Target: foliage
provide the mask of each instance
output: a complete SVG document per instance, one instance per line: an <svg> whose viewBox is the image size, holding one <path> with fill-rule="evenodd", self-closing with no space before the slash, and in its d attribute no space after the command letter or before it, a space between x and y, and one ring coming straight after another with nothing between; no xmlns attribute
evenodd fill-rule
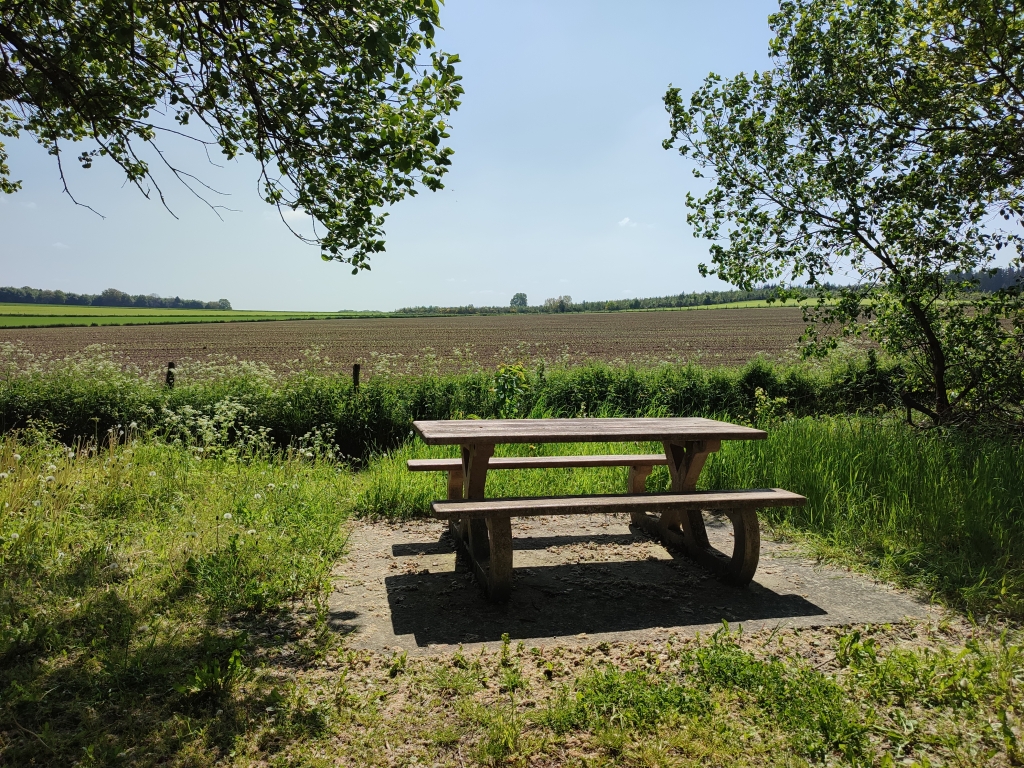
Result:
<svg viewBox="0 0 1024 768"><path fill-rule="evenodd" d="M510 303L510 307L515 310L527 308L528 306L527 294L520 292L513 296Z"/></svg>
<svg viewBox="0 0 1024 768"><path fill-rule="evenodd" d="M1011 218L1012 183L997 160L985 165L966 137L974 127L956 124L957 116L987 110L986 89L1018 99L996 84L969 89L935 63L948 55L941 38L952 25L988 24L987 3L963 3L966 15L957 20L948 15L956 2L799 0L784 3L771 18L773 69L725 80L712 74L686 104L675 87L664 98L671 115L671 136L664 144L694 159L698 178L708 173L713 185L701 196L688 195L689 220L698 235L711 240L712 267L700 268L745 289L764 281L805 282L812 286L835 274L854 274L857 284L821 293L811 317L840 327L843 334L866 332L907 365L902 395L906 403L939 424L993 413L1016 422L1022 418L1022 322L1019 284L982 296L977 278L992 267L997 250L1021 243L1012 226L1001 230L992 221L998 211ZM1020 65L1020 10L1015 8L1001 29L1008 36L1002 65L1015 72Z"/></svg>
<svg viewBox="0 0 1024 768"><path fill-rule="evenodd" d="M64 0L37 0L4 5L0 15L0 136L16 137L23 131L39 140L61 164L67 142L90 141L94 146L78 155L79 164L88 169L97 157L111 158L144 195L165 196L141 147L148 145L173 177L201 197L203 184L192 174L172 164L157 142L160 136L184 136L229 158L249 153L260 163L260 189L264 200L283 210L304 210L319 226L314 236L296 235L321 247L323 258L367 269L369 255L383 250L381 208L414 193L416 181L438 190L452 151L441 144L448 137L445 117L456 108L462 89L453 68L458 59L433 50L439 10L437 0L374 0L353 4L333 1L252 3L135 2L77 3ZM0 146L0 190L13 193L20 185L12 181Z"/></svg>
<svg viewBox="0 0 1024 768"><path fill-rule="evenodd" d="M336 455L363 460L376 451L397 447L410 435L412 420L482 417L713 415L749 420L758 408L758 387L768 399L786 398L785 412L797 415L866 411L899 405L895 394L902 372L879 364L876 358L839 360L830 367L779 366L758 360L738 370L666 365L648 369L620 368L599 364L576 368L527 371L520 365L505 366L495 373L404 377L372 376L355 393L350 377L310 367L280 377L261 365L233 362L178 367L176 388L168 391L161 377L146 378L101 352L91 351L61 360L39 360L15 346L0 347L0 429L8 430L26 425L32 418L56 423L66 443L78 437L95 438L116 427L132 424L163 431L169 440L181 438L213 447L214 435L226 448L231 441L246 442L261 434L278 448L295 446L319 433L322 438L329 434Z"/></svg>
<svg viewBox="0 0 1024 768"><path fill-rule="evenodd" d="M651 731L664 721L706 715L713 709L712 695L720 691L732 696L749 695L754 701L747 708L747 715L779 724L788 735L794 752L819 760L836 751L855 758L864 750L865 740L859 712L846 701L842 689L833 681L803 665L789 666L778 659L762 660L741 649L727 630L718 630L707 643L675 653L679 676L653 674L645 670L623 671L608 664L577 678L572 689L563 688L540 718L558 733L583 728L592 730Z"/></svg>
<svg viewBox="0 0 1024 768"><path fill-rule="evenodd" d="M0 288L0 303L16 303L85 306L112 306L158 308L222 310L231 310L231 304L226 298L215 302L204 302L199 300L161 297L155 294L145 295L131 295L112 288L104 290L102 294L98 295L67 293L59 290L44 290L27 287L19 288L7 286Z"/></svg>
<svg viewBox="0 0 1024 768"><path fill-rule="evenodd" d="M779 292L777 286L766 286L748 290L684 292L677 295L657 297L572 302L571 297L560 297L568 300L559 305L559 299L546 300L542 305L530 306L526 304L526 295L517 293L514 298L522 296L522 304L511 303L509 307L489 306L478 307L473 305L453 307L429 306L408 307L397 310L396 314L419 315L489 315L510 313L599 312L645 309L675 309L697 307L710 307L725 304L738 304L742 302L761 302L776 297ZM814 295L815 291L808 288L807 295Z"/></svg>

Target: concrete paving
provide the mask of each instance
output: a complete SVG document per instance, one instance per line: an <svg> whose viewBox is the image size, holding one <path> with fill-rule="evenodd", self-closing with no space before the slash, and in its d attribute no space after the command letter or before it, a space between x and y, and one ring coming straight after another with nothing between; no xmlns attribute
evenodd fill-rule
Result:
<svg viewBox="0 0 1024 768"><path fill-rule="evenodd" d="M348 647L404 650L414 653L445 653L457 647L499 642L503 633L530 646L571 645L621 641L654 641L676 635L714 632L725 621L746 629L893 623L936 616L938 612L912 595L875 582L862 575L818 564L800 555L794 547L763 538L761 560L754 582L744 589L726 585L678 552L672 552L629 524L628 516L597 515L514 519L514 583L512 600L506 605L489 604L465 563L458 559L444 522L418 521L398 526L379 523L354 523L349 556L339 565L330 606L332 626L348 635ZM707 518L709 537L718 550L731 551L731 527L715 518Z"/></svg>

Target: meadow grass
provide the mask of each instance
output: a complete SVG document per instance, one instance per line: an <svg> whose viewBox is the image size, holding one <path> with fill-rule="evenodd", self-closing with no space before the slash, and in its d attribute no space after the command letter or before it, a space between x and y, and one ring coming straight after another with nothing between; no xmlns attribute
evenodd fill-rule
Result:
<svg viewBox="0 0 1024 768"><path fill-rule="evenodd" d="M269 615L294 601L322 598L328 589L330 571L344 549L352 476L327 462L312 462L296 453L274 458L226 451L214 457L185 446L114 434L99 451L94 444L68 448L40 429L0 440L0 723L39 734L10 757L10 764L23 764L43 743L50 754L105 764L116 754L107 748L134 728L162 729L164 716L193 699L219 696L244 676L239 654L253 646L247 627L229 622L232 617Z"/></svg>
<svg viewBox="0 0 1024 768"><path fill-rule="evenodd" d="M1016 634L938 626L766 633L748 638L724 630L709 638L664 644L532 649L505 641L498 649L426 659L349 649L327 620L332 569L345 567L346 521L355 514L407 517L444 494L440 477L406 472L404 458L447 454L411 441L357 471L313 449L272 452L264 442L168 443L158 435L110 434L101 450L85 443L69 449L39 427L0 438L0 763L15 765L270 765L397 764L484 765L916 764L1009 765L1020 758L1024 656ZM891 423L835 419L774 424L765 444L728 444L708 469L707 481L744 484L771 468L784 447L826 488L844 488L843 473L858 454L887 444L929 454L938 463L942 446ZM622 469L495 472L491 495L619 491L626 481ZM825 542L860 534L812 504L803 520L783 511L774 525ZM650 450L655 446L631 445L536 446L533 452ZM935 487L968 492L973 470L961 461L960 476ZM974 598L1009 613L1013 605L976 591ZM531 452L529 445L504 447L503 454ZM885 463L868 464L869 470L888 477ZM861 474L847 498L861 497ZM905 537L932 536L925 525ZM895 519L884 541L901 530ZM790 486L805 475L793 469ZM1007 524L989 515L989 527ZM656 473L651 489L666 481Z"/></svg>

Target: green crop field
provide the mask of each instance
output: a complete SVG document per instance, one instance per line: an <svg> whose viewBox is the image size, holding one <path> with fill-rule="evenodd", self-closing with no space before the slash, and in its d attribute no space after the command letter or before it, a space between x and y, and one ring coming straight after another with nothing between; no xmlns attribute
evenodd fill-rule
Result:
<svg viewBox="0 0 1024 768"><path fill-rule="evenodd" d="M26 304L0 304L0 327L21 327L134 325L292 320L383 316L388 313L364 312L282 312L235 310L227 311L220 310L156 309L145 308Z"/></svg>

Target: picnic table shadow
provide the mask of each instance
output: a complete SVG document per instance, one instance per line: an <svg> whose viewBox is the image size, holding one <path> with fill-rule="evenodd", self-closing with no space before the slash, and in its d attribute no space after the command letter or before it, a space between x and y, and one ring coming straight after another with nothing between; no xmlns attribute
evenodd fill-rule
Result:
<svg viewBox="0 0 1024 768"><path fill-rule="evenodd" d="M517 559L511 600L504 605L489 603L460 555L454 572L411 572L384 578L394 635L413 635L418 646L498 641L505 632L513 639L564 637L715 624L787 619L828 615L826 610L799 594L780 594L756 582L742 589L724 584L680 552L671 552L671 559L545 563L544 549L580 543L627 544L643 533L634 534L593 534L521 537L513 540L514 551L524 553ZM394 557L451 554L455 549L453 540L446 532L437 542L392 545Z"/></svg>

